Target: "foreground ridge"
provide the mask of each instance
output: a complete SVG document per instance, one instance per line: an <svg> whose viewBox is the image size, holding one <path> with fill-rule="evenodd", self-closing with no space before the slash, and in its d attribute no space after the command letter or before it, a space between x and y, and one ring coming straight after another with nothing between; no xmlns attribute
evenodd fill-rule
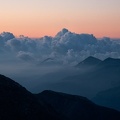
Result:
<svg viewBox="0 0 120 120"><path fill-rule="evenodd" d="M107 120L105 119L114 120L119 120L120 118L120 112L119 112L115 110L99 106L95 104L86 98L84 97L57 92L47 90L42 92L38 94L33 94L28 91L23 87L9 78L6 77L0 74L0 120L34 120L81 120L86 120L90 119L95 120Z"/></svg>

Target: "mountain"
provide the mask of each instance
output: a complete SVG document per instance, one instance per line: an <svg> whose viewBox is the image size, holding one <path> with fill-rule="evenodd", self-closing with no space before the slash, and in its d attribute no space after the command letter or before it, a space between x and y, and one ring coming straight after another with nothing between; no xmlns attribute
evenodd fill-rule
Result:
<svg viewBox="0 0 120 120"><path fill-rule="evenodd" d="M86 98L84 97L73 95L71 95L63 93L57 92L47 90L37 95L38 99L45 101L45 103L49 104L52 107L60 114L62 115L60 116L64 116L69 120L119 120L120 118L120 112L116 111L112 110L114 109L110 109L103 107L99 106L95 104Z"/></svg>
<svg viewBox="0 0 120 120"><path fill-rule="evenodd" d="M101 68L107 68L110 69L108 68L112 69L115 68L113 69L118 69L120 66L120 59L110 58L108 58L106 59L100 63L98 67Z"/></svg>
<svg viewBox="0 0 120 120"><path fill-rule="evenodd" d="M120 85L119 87L115 87L110 89L99 92L92 100L93 101L97 104L111 108L113 108L120 111Z"/></svg>
<svg viewBox="0 0 120 120"><path fill-rule="evenodd" d="M91 56L87 58L81 62L76 65L76 67L82 68L81 67L83 68L84 67L93 67L97 65L101 62L103 62L101 60Z"/></svg>
<svg viewBox="0 0 120 120"><path fill-rule="evenodd" d="M55 114L53 116L52 112L47 109L46 108L44 104L39 102L38 101L33 94L32 94L23 87L17 83L10 79L2 75L0 75L0 120L59 120L59 116L58 118Z"/></svg>
<svg viewBox="0 0 120 120"><path fill-rule="evenodd" d="M89 57L75 67L73 71L72 68L70 72L69 73L67 69L65 70L61 70L65 72L62 72L60 71L47 74L42 78L39 79L44 79L44 81L49 81L45 84L47 85L38 84L35 89L36 89L39 91L41 87L45 90L47 88L50 90L63 92L71 94L79 95L87 97L90 99L94 97L98 92L115 87L120 86L120 67L120 63L119 59L108 58L102 61L93 57ZM43 86L47 86L46 88ZM60 76L62 77L59 77Z"/></svg>
<svg viewBox="0 0 120 120"><path fill-rule="evenodd" d="M28 91L23 87L19 84L8 78L2 75L0 75L0 120L81 120L86 120L90 119L95 120L108 120L106 119L113 120L119 120L120 118L120 112L119 112L115 110L103 107L101 107L95 104L86 98L84 97L55 92L47 90L42 92L38 94L33 94Z"/></svg>
<svg viewBox="0 0 120 120"><path fill-rule="evenodd" d="M120 71L119 73L120 69L120 59L108 58L106 59L97 65L95 71L95 75L99 77L99 80L100 78L102 82L103 80L106 81L106 85L107 83L108 85L111 81L111 88L115 86L119 86L120 84L120 73L119 75ZM108 81L108 83L107 82Z"/></svg>

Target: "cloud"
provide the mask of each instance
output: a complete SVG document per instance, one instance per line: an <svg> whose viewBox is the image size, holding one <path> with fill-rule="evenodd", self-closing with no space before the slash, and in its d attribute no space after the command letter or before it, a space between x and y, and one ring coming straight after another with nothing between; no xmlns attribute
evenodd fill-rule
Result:
<svg viewBox="0 0 120 120"><path fill-rule="evenodd" d="M95 38L95 36L91 34L79 34L73 33L68 30L64 28L64 29L57 33L57 34L55 37L45 36L41 38L37 39L28 38L28 37L21 36L18 38L16 38L13 34L8 32L4 32L0 34L0 52L7 51L8 55L10 52L11 56L16 56L24 61L29 61L36 60L36 62L41 61L48 58L53 58L63 64L75 64L81 61L87 57L90 56L94 56L101 59L104 59L108 57L120 58L120 44L119 40L113 40L107 37L100 39ZM14 59L16 58L14 57L12 58Z"/></svg>
<svg viewBox="0 0 120 120"><path fill-rule="evenodd" d="M34 59L33 54L28 52L21 51L19 52L18 53L17 57L22 60L27 61L27 62L34 61Z"/></svg>
<svg viewBox="0 0 120 120"><path fill-rule="evenodd" d="M21 49L21 45L22 47L21 41L15 38L9 40L4 44L12 50L15 51L20 51Z"/></svg>
<svg viewBox="0 0 120 120"><path fill-rule="evenodd" d="M12 33L8 32L4 32L0 34L0 38L3 38L1 39L5 41L15 38L15 37Z"/></svg>

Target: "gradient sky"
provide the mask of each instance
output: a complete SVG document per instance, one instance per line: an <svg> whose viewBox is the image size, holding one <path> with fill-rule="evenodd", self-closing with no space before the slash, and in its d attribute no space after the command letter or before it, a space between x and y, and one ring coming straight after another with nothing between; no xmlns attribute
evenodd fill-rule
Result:
<svg viewBox="0 0 120 120"><path fill-rule="evenodd" d="M0 32L7 31L14 33L17 36L22 34L23 35L31 37L40 37L45 35L49 35L53 36L59 31L63 28L66 28L73 32L80 33L91 33L98 37L108 36L114 38L120 38L120 0L0 0Z"/></svg>

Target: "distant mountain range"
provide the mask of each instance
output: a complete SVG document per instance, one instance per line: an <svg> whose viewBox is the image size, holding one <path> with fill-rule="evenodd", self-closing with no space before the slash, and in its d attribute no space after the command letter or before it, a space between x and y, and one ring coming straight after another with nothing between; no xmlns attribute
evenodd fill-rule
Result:
<svg viewBox="0 0 120 120"><path fill-rule="evenodd" d="M108 58L102 61L96 58L92 57L88 57L88 58L78 64L77 67L81 68L88 67L86 66L90 67L91 65L91 70L93 74L92 73L92 77L88 78L89 80L93 79L102 83L106 84L106 85L110 83L112 87L106 90L104 90L98 93L97 94L92 100L96 103L100 105L116 109L120 111L120 59ZM86 75L88 74L89 76L88 72Z"/></svg>
<svg viewBox="0 0 120 120"><path fill-rule="evenodd" d="M97 104L111 108L113 108L120 111L120 86L118 87L110 88L110 89L99 92L92 100L93 101Z"/></svg>
<svg viewBox="0 0 120 120"><path fill-rule="evenodd" d="M33 94L28 91L23 87L17 83L10 79L2 75L0 75L0 120L89 120L87 119L94 120L119 120L120 118L120 112L119 112L115 110L99 106L95 104L86 98L84 97L55 92L47 90L42 92L38 94Z"/></svg>
<svg viewBox="0 0 120 120"><path fill-rule="evenodd" d="M64 90L69 93L82 95L85 96L89 97L93 96L100 91L114 87L119 86L120 84L120 59L118 59L108 58L102 61L96 58L92 57L89 57L84 60L76 65L75 67L77 67L79 72L74 75L72 75L72 73L60 80L59 81L59 82L53 85L51 85L53 90L64 91ZM55 76L53 75L58 73L56 73L50 75L53 76ZM48 77L47 74L46 76ZM58 74L60 74L59 72Z"/></svg>
<svg viewBox="0 0 120 120"><path fill-rule="evenodd" d="M119 110L120 110L120 107L118 107L117 103L119 103L120 99L119 97L116 99L114 99L114 95L119 96L119 94L116 94L120 92L115 91L117 87L119 87L120 85L120 59L108 58L104 60L100 60L91 56L81 62L76 65L75 68L77 70L71 70L71 72L68 71L68 69L61 71L51 73L47 74L41 78L39 78L45 80L43 81L48 81L43 85L39 84L35 86L35 88L37 91L41 91L41 87L43 89L47 89L47 88L51 90L63 92L71 94L80 95L87 97L90 99L94 98L94 97L96 98L95 102L101 105L113 108ZM108 100L108 99L104 98L107 97L107 92L104 96L96 96L99 92L104 91L108 90L110 93L109 89L110 89L112 88L114 94L112 95L111 96L111 100L113 96L113 99L111 103L109 100L108 104L106 104ZM42 86L46 86L47 87L42 87ZM101 92L103 93L105 92ZM115 87L115 90L114 89ZM109 99L109 96L108 97Z"/></svg>
<svg viewBox="0 0 120 120"><path fill-rule="evenodd" d="M84 67L88 67L86 68L91 67L93 67L97 65L101 62L103 62L99 59L91 56L87 58L81 62L76 65L76 67L80 67L78 68Z"/></svg>
<svg viewBox="0 0 120 120"><path fill-rule="evenodd" d="M81 67L87 66L85 67L89 66L88 67L90 66L94 66L99 67L97 66L102 67L120 67L120 59L110 58L108 58L104 60L103 61L97 58L91 56L87 58L81 62L76 65L76 66L80 68Z"/></svg>

